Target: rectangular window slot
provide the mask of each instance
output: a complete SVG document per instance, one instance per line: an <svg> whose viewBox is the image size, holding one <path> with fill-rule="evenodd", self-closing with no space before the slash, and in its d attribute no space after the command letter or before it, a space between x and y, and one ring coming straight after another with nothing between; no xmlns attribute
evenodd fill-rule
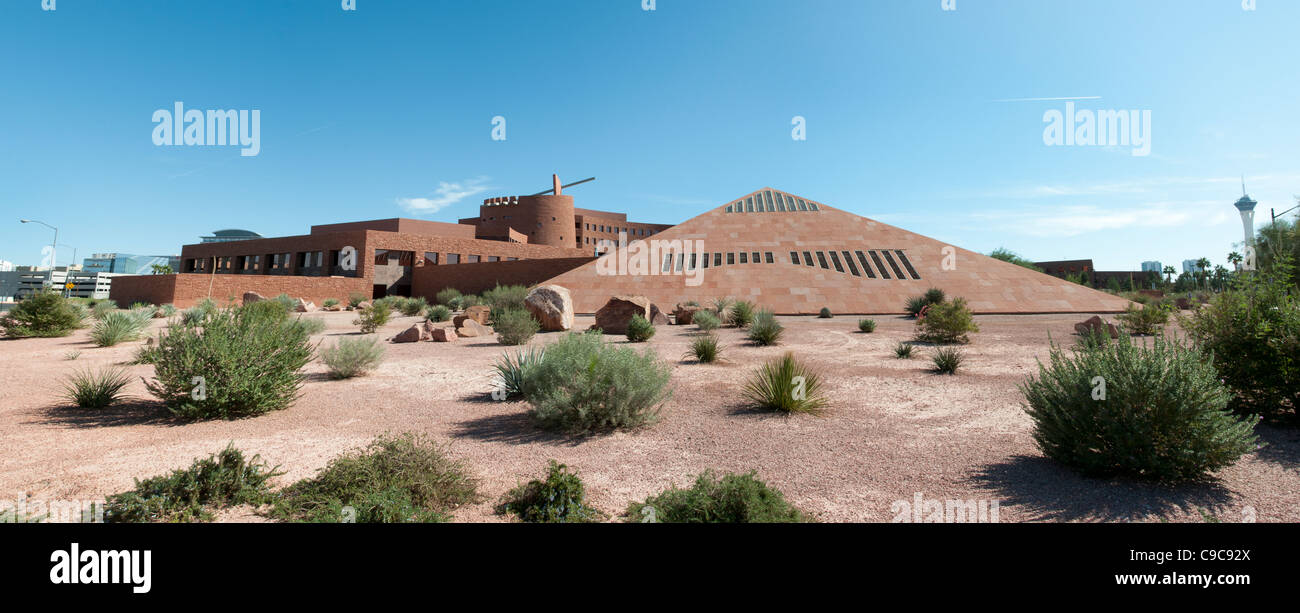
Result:
<svg viewBox="0 0 1300 613"><path fill-rule="evenodd" d="M753 198L746 198L746 212L754 212L754 207Z"/></svg>
<svg viewBox="0 0 1300 613"><path fill-rule="evenodd" d="M824 269L829 269L829 268L824 252L818 251L816 254L820 267Z"/></svg>
<svg viewBox="0 0 1300 613"><path fill-rule="evenodd" d="M710 260L711 258L709 253L705 253L702 258L702 267L706 269L710 267Z"/></svg>
<svg viewBox="0 0 1300 613"><path fill-rule="evenodd" d="M801 211L808 211L807 204L804 200L800 199L798 199L798 210Z"/></svg>
<svg viewBox="0 0 1300 613"><path fill-rule="evenodd" d="M745 264L749 263L747 258L748 254L745 252L740 252L739 255L739 263L741 264Z"/></svg>
<svg viewBox="0 0 1300 613"><path fill-rule="evenodd" d="M918 280L921 278L916 271L902 250L894 250L903 265L913 279Z"/></svg>
<svg viewBox="0 0 1300 613"><path fill-rule="evenodd" d="M832 262L836 270L841 273L845 272L845 271L837 253L833 251L830 251L829 254Z"/></svg>
<svg viewBox="0 0 1300 613"><path fill-rule="evenodd" d="M896 278L901 280L906 278L901 269L895 261L891 253L887 250L883 250L882 253L896 275Z"/></svg>
<svg viewBox="0 0 1300 613"><path fill-rule="evenodd" d="M879 271L883 279L890 279L889 274L879 256L874 250L868 252L872 260L875 264L876 269Z"/></svg>
<svg viewBox="0 0 1300 613"><path fill-rule="evenodd" d="M764 262L768 264L774 264L774 256L772 252L764 252Z"/></svg>
<svg viewBox="0 0 1300 613"><path fill-rule="evenodd" d="M857 276L861 276L860 272L854 262L851 254L847 251L842 251L842 256L843 254L845 264L847 265L852 275Z"/></svg>
<svg viewBox="0 0 1300 613"><path fill-rule="evenodd" d="M723 253L715 253L714 258L713 267L717 267L722 265L722 261Z"/></svg>
<svg viewBox="0 0 1300 613"><path fill-rule="evenodd" d="M735 265L735 254L730 252L726 253L726 261L727 265Z"/></svg>
<svg viewBox="0 0 1300 613"><path fill-rule="evenodd" d="M799 265L800 263L799 257L797 252L791 251L793 252L789 252L790 258L790 262L795 265Z"/></svg>
<svg viewBox="0 0 1300 613"><path fill-rule="evenodd" d="M812 257L810 252L804 251L803 253L802 251L804 264L808 266L814 266L815 264Z"/></svg>
<svg viewBox="0 0 1300 613"><path fill-rule="evenodd" d="M856 256L862 267L863 271L868 278L876 278L876 277L863 251L855 251Z"/></svg>
<svg viewBox="0 0 1300 613"><path fill-rule="evenodd" d="M663 265L661 271L665 273L671 272L672 266L672 254L665 254Z"/></svg>

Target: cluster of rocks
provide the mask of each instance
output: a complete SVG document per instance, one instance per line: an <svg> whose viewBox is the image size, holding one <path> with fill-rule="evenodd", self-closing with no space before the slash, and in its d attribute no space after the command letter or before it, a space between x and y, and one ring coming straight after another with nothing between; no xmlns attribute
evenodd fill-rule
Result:
<svg viewBox="0 0 1300 613"><path fill-rule="evenodd" d="M645 318L655 325L664 325L668 324L667 316L645 296L613 296L595 314L596 323L589 329L600 329L606 334L626 334L630 322L634 316L639 315Z"/></svg>
<svg viewBox="0 0 1300 613"><path fill-rule="evenodd" d="M1082 336L1087 336L1094 333L1106 333L1113 339L1117 339L1120 333L1118 328L1114 323L1108 322L1099 316L1094 316L1084 321L1076 324L1074 328L1077 333Z"/></svg>
<svg viewBox="0 0 1300 613"><path fill-rule="evenodd" d="M390 341L394 343L425 342L453 342L463 337L479 337L490 336L493 332L492 328L472 319L466 319L458 325L437 324L427 321L413 325L391 338Z"/></svg>
<svg viewBox="0 0 1300 613"><path fill-rule="evenodd" d="M318 307L313 303L300 298L294 300L293 310L300 313L307 313L317 311ZM246 305L267 300L269 299L256 292L250 291L244 293L242 297L243 304Z"/></svg>

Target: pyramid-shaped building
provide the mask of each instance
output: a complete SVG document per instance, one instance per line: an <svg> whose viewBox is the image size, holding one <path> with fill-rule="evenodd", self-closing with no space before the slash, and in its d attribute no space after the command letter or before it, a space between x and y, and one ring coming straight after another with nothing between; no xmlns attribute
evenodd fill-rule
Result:
<svg viewBox="0 0 1300 613"><path fill-rule="evenodd" d="M694 300L705 306L719 296L748 300L781 314L814 314L824 307L841 314L901 314L906 300L933 287L943 289L949 296L965 298L975 313L1099 313L1124 311L1128 300L1031 270L771 188L764 188L644 239L613 246L598 259L542 282L570 288L577 313L596 312L613 295L643 295L664 308Z"/></svg>

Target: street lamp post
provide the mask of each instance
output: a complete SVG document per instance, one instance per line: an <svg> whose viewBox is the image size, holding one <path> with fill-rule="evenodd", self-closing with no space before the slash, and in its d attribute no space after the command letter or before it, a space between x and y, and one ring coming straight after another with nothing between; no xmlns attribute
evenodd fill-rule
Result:
<svg viewBox="0 0 1300 613"><path fill-rule="evenodd" d="M54 231L54 241L51 245L51 264L49 273L49 277L51 284L53 281L53 274L57 264L57 248L58 228L44 222L36 220L24 219L20 219L20 222L25 224L30 223L35 223L46 226Z"/></svg>

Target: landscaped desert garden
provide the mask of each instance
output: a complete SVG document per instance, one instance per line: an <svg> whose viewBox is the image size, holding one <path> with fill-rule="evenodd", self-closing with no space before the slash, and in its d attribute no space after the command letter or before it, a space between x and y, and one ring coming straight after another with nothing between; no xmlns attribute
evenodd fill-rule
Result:
<svg viewBox="0 0 1300 613"><path fill-rule="evenodd" d="M459 493L436 519L470 522L518 521L517 514L503 508L531 480L545 478L550 460L567 467L552 474L554 486L575 473L581 480L584 512L597 521L642 521L633 506L673 486L688 488L700 474L749 474L781 494L801 518L827 522L892 521L918 501L995 503L997 521L1300 521L1300 431L1263 422L1254 427L1257 442L1230 464L1193 479L1155 480L1126 476L1086 476L1046 456L1036 443L1023 385L1048 361L1053 341L1065 351L1083 341L1074 328L1086 315L978 315L955 374L939 373L932 357L949 346L917 341L916 321L901 315L820 317L758 317L748 328L657 324L646 341L633 344L626 335L604 334L603 344L655 357L669 392L651 421L631 428L542 427L530 401L501 393L497 367L506 357L566 342L567 332L539 332L520 346L504 346L493 333L441 342L388 342L430 316L428 308L416 317L396 313L363 335L356 311L319 311L289 317L319 321L300 330L314 350L304 361L299 397L283 399L285 408L224 419L174 414L146 386L160 370L138 357L156 348L152 339L183 315L151 319L138 339L99 346L88 327L54 338L16 338L0 341L0 442L0 500L98 500L135 489L136 481L171 473L233 446L249 460L255 454L278 474L252 474L272 492L307 489L328 465L337 474L349 467L337 462L380 439L396 446L412 440L438 450ZM819 380L823 406L807 413L765 410L747 398L746 387L756 372L789 354ZM103 408L80 408L65 396L65 379L77 371L99 372L116 366L126 375L121 399ZM264 498L251 503L238 501L211 511L215 521L310 520L335 509L282 508ZM369 339L355 351L383 348L374 365L346 379L331 373L321 354L357 339ZM692 346L708 334L716 339L720 355L710 364L696 359ZM770 345L754 338L769 321L782 329ZM594 317L578 315L571 328L579 332L595 324ZM1176 319L1169 320L1165 335L1183 336ZM429 321L428 327L447 330L452 321ZM1133 344L1151 346L1153 337L1134 337ZM899 357L899 347L911 345L911 357ZM379 494L377 509L391 502Z"/></svg>

